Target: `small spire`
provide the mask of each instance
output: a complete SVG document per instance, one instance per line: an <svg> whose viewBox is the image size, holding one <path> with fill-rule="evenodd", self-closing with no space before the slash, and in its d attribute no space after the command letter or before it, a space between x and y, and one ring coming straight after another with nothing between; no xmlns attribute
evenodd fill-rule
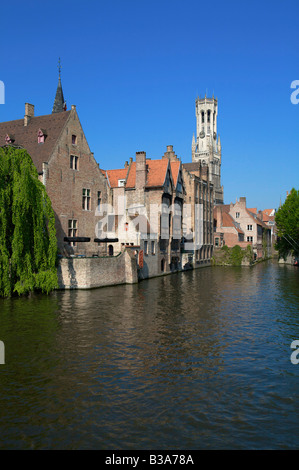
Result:
<svg viewBox="0 0 299 470"><path fill-rule="evenodd" d="M60 58L59 56L58 64L59 78L60 80L61 76L61 63Z"/></svg>
<svg viewBox="0 0 299 470"><path fill-rule="evenodd" d="M58 67L59 76L57 89L52 111L52 114L64 111L66 111L66 103L64 99L61 82L61 63L60 58L59 56Z"/></svg>

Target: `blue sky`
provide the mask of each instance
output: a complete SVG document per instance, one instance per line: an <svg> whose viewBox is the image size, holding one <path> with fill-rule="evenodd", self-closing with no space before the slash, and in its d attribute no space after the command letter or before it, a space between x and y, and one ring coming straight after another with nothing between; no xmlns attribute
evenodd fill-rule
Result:
<svg viewBox="0 0 299 470"><path fill-rule="evenodd" d="M155 0L73 1L62 0L58 2L11 1L1 5L1 57L0 78L5 84L5 104L0 106L0 121L23 118L25 101L34 104L36 115L51 114L58 78L57 61L61 56L63 89L68 108L75 104L90 147L101 167L105 169L121 168L130 157L135 157L135 152L144 150L149 158L160 158L168 145L173 145L176 154L185 162L190 162L192 136L196 129L195 110L195 97L214 94L218 99L218 128L222 145L222 179L225 203L233 202L241 196L247 196L247 207L276 208L285 200L286 191L299 186L298 141L299 119L299 106L291 103L291 82L299 79L299 37L298 33L299 1L258 0L246 1Z"/></svg>

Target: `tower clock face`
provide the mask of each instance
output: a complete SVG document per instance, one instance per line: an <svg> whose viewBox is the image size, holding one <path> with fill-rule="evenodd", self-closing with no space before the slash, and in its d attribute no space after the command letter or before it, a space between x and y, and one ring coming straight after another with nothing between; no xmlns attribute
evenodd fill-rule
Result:
<svg viewBox="0 0 299 470"><path fill-rule="evenodd" d="M205 132L203 131L201 131L199 135L201 137L199 138L204 138L205 136Z"/></svg>

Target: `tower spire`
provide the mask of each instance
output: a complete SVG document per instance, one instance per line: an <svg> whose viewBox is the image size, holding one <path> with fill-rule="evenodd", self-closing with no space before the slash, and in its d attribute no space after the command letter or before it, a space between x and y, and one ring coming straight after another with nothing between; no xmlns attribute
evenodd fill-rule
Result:
<svg viewBox="0 0 299 470"><path fill-rule="evenodd" d="M61 63L60 58L59 56L58 66L58 70L59 74L58 83L57 89L52 111L52 114L64 111L66 111L66 101L65 103L61 82Z"/></svg>

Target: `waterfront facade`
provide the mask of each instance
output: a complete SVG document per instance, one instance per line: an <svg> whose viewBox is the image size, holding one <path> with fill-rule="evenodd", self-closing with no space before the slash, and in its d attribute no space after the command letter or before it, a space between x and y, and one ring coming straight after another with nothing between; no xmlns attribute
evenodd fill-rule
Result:
<svg viewBox="0 0 299 470"><path fill-rule="evenodd" d="M186 189L185 202L189 207L191 219L191 237L186 237L183 248L184 256L194 268L209 263L213 254L213 209L214 205L213 200L213 185L210 180L209 175L209 167L206 165L202 165L201 161L183 164L183 175ZM192 245L189 244L192 240Z"/></svg>
<svg viewBox="0 0 299 470"><path fill-rule="evenodd" d="M111 201L113 206L110 230L106 235L111 238L117 237L117 242L110 247L114 254L121 252L125 249L134 251L138 264L139 279L142 279L164 274L182 269L181 256L182 224L182 216L184 200L184 185L182 173L182 165L179 159L175 156L172 146L168 146L162 159L151 159L146 157L146 151L136 152L136 160L130 159L130 163L126 162L124 169L106 171L107 182L112 192ZM99 223L100 231L102 237L102 224Z"/></svg>
<svg viewBox="0 0 299 470"><path fill-rule="evenodd" d="M235 204L214 206L214 244L216 248L225 245L232 247L238 244L242 249L251 244L255 257L258 259L269 256L271 249L271 229L263 222L261 213L254 208L248 209L246 206L246 197L240 197Z"/></svg>
<svg viewBox="0 0 299 470"><path fill-rule="evenodd" d="M130 158L121 169L101 169L90 149L77 113L75 104L67 111L60 76L51 115L38 116L34 115L34 105L26 103L24 119L0 123L0 144L27 149L50 198L55 215L58 250L61 260L59 267L60 287L75 288L126 283L210 264L214 247L240 245L243 249L250 243L257 258L262 258L271 245L271 225L274 219L273 211L259 211L246 208L246 198L242 198L234 204L227 205L223 204L223 187L221 183L221 144L217 129L218 101L214 98L196 99L197 138L192 140L192 163L183 163L175 153L172 145L168 145L166 151L160 159L149 159L144 151L136 152L135 159ZM93 261L85 261L74 266L74 258L93 258Z"/></svg>

